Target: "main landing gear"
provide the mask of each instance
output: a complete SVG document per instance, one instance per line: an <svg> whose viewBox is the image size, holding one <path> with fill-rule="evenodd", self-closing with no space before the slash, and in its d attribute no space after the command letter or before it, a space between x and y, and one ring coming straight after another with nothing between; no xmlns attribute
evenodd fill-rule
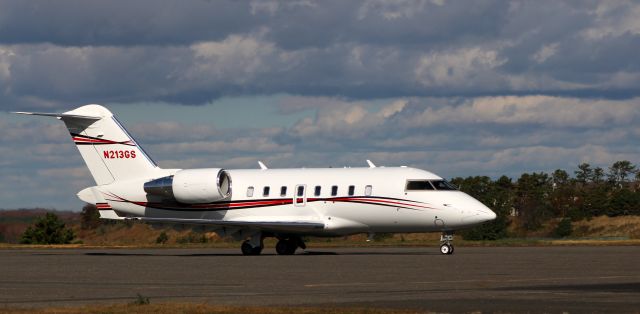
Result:
<svg viewBox="0 0 640 314"><path fill-rule="evenodd" d="M250 240L246 240L242 243L241 248L241 250L243 255L260 255L263 248L263 246L258 246L254 247L250 244Z"/></svg>
<svg viewBox="0 0 640 314"><path fill-rule="evenodd" d="M453 232L443 232L441 236L440 243L440 250L441 254L444 254L449 255L454 253L454 247L452 243L453 239Z"/></svg>
<svg viewBox="0 0 640 314"><path fill-rule="evenodd" d="M306 249L306 246L304 242L301 237L295 236L290 236L288 237L278 237L279 240L276 245L276 251L278 255L293 255L298 248ZM263 241L264 237L261 233L255 233L250 239L243 242L241 246L241 250L243 255L260 255L264 247Z"/></svg>
<svg viewBox="0 0 640 314"><path fill-rule="evenodd" d="M258 233L253 234L249 240L246 240L242 243L241 248L243 255L260 255L264 247L263 241L264 237L259 231Z"/></svg>
<svg viewBox="0 0 640 314"><path fill-rule="evenodd" d="M288 238L280 238L276 245L276 251L278 255L293 255L298 247L303 248L301 249L306 249L306 246L303 240L299 237L290 237Z"/></svg>

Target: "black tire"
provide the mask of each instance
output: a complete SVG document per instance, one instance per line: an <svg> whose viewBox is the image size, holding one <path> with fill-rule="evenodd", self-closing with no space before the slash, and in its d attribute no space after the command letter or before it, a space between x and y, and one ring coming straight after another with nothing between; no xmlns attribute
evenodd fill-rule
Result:
<svg viewBox="0 0 640 314"><path fill-rule="evenodd" d="M450 246L450 250L448 254L450 255L454 253L455 249L453 245L451 244L452 245L448 245Z"/></svg>
<svg viewBox="0 0 640 314"><path fill-rule="evenodd" d="M255 247L251 246L251 245L248 240L247 240L242 243L241 248L243 255L260 255L262 250L262 248L261 246Z"/></svg>
<svg viewBox="0 0 640 314"><path fill-rule="evenodd" d="M296 242L289 239L282 239L277 242L276 247L276 251L278 255L293 255L295 252L298 246L297 246Z"/></svg>

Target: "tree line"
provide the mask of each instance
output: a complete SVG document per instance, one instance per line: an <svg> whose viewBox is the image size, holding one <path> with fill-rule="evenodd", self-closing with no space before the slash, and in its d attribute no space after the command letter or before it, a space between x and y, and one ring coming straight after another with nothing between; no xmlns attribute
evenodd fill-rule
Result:
<svg viewBox="0 0 640 314"><path fill-rule="evenodd" d="M463 232L464 239L489 240L507 237L507 228L512 216L516 216L520 228L530 231L538 229L549 219L562 218L566 221L575 221L596 216L606 215L611 217L625 215L640 215L640 170L628 160L614 162L607 170L600 167L594 167L587 163L583 163L570 173L561 169L548 173L541 172L525 173L515 180L506 176L502 176L494 180L486 176L457 177L450 180L461 190L476 198L495 211L498 217L494 221Z"/></svg>

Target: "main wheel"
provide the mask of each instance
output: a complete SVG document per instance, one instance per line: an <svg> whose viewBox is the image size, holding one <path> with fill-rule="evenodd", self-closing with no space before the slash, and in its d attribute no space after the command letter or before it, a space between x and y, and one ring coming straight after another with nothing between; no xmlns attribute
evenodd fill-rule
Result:
<svg viewBox="0 0 640 314"><path fill-rule="evenodd" d="M440 250L441 254L451 254L453 249L451 248L453 247L446 243L445 243L440 246Z"/></svg>
<svg viewBox="0 0 640 314"><path fill-rule="evenodd" d="M455 250L453 245L452 244L448 245L450 246L450 250L448 254L450 255L454 253L454 249Z"/></svg>
<svg viewBox="0 0 640 314"><path fill-rule="evenodd" d="M260 246L254 247L250 244L248 240L247 240L242 243L241 248L243 255L260 255L262 250L262 247Z"/></svg>
<svg viewBox="0 0 640 314"><path fill-rule="evenodd" d="M296 242L290 239L282 239L277 242L276 246L276 250L277 254L282 255L290 255L294 254L297 248L298 247Z"/></svg>

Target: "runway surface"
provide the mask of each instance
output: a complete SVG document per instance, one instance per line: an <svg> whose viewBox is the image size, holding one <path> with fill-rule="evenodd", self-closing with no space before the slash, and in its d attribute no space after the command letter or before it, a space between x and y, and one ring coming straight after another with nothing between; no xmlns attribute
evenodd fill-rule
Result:
<svg viewBox="0 0 640 314"><path fill-rule="evenodd" d="M0 250L0 310L4 307L61 306L100 303L131 303L139 292L153 303L172 301L238 305L333 306L348 306L419 309L442 312L495 311L520 312L567 312L572 313L595 312L640 312L640 247L563 247L479 248L457 247L454 256L440 255L435 247L423 248L377 248L311 249L311 253L277 257L272 249L265 249L263 256L241 256L238 249L75 249Z"/></svg>

